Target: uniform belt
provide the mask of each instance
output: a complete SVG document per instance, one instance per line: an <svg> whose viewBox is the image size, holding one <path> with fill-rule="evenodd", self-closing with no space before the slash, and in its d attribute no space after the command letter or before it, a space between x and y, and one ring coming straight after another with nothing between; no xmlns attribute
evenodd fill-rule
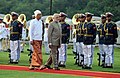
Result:
<svg viewBox="0 0 120 78"><path fill-rule="evenodd" d="M84 34L77 34L81 36Z"/></svg>
<svg viewBox="0 0 120 78"><path fill-rule="evenodd" d="M114 34L108 34L108 33L105 35L112 36Z"/></svg>
<svg viewBox="0 0 120 78"><path fill-rule="evenodd" d="M62 36L68 35L66 34L62 34Z"/></svg>
<svg viewBox="0 0 120 78"><path fill-rule="evenodd" d="M84 36L92 37L94 36L90 34L85 34Z"/></svg>
<svg viewBox="0 0 120 78"><path fill-rule="evenodd" d="M10 34L19 34L19 32L10 32Z"/></svg>
<svg viewBox="0 0 120 78"><path fill-rule="evenodd" d="M105 35L100 35L100 37L103 37Z"/></svg>

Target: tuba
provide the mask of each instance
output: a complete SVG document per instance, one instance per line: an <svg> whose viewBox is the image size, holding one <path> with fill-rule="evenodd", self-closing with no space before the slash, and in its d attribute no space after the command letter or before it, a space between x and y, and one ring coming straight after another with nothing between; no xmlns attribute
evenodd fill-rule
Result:
<svg viewBox="0 0 120 78"><path fill-rule="evenodd" d="M46 24L48 24L52 22L53 20L53 16L51 14L49 17L48 15L45 21Z"/></svg>
<svg viewBox="0 0 120 78"><path fill-rule="evenodd" d="M79 18L80 14L76 13L78 14L75 14L72 18L73 26L74 28L73 29L75 30L75 34L73 34L73 37L76 35L79 30L79 22L80 24Z"/></svg>
<svg viewBox="0 0 120 78"><path fill-rule="evenodd" d="M23 27L27 28L26 27L26 18L25 14L20 14L18 18L18 21L22 23L20 24L23 24Z"/></svg>
<svg viewBox="0 0 120 78"><path fill-rule="evenodd" d="M76 13L78 14L76 14L72 17L72 21L74 25L77 25L81 22L77 19L79 18L80 14Z"/></svg>
<svg viewBox="0 0 120 78"><path fill-rule="evenodd" d="M4 17L3 21L8 25L10 25L10 24L12 20L12 16L10 14L6 14Z"/></svg>

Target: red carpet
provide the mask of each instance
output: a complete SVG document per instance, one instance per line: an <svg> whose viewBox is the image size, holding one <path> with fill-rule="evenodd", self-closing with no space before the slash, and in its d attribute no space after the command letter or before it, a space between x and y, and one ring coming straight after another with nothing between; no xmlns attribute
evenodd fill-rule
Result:
<svg viewBox="0 0 120 78"><path fill-rule="evenodd" d="M48 69L42 70L29 70L29 68L24 66L18 66L4 65L0 65L0 70L14 70L23 71L36 72L50 73L61 74L67 74L71 75L84 76L88 76L92 77L96 78L94 77L105 78L120 78L120 73L114 73L100 72L91 71L77 70L64 70L66 69L58 70L52 70Z"/></svg>

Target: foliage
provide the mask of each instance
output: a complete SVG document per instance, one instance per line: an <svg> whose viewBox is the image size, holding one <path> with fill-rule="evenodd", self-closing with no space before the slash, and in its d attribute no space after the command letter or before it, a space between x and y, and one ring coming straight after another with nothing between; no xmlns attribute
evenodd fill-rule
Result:
<svg viewBox="0 0 120 78"><path fill-rule="evenodd" d="M98 16L101 16L99 15L109 11L113 13L114 15L113 19L114 21L118 21L120 17L120 1L118 0L52 0L52 2L53 6L52 4L53 9L52 10L52 14L58 12L58 13L62 11L68 14L71 19L72 17L75 13L82 13L80 12L84 13L88 11L93 13ZM38 9L42 11L43 15L49 15L50 9L50 0L0 0L0 12L4 14L11 13L9 12L15 11L19 13L23 13L27 15L27 19L30 19L32 14L33 14L34 10Z"/></svg>

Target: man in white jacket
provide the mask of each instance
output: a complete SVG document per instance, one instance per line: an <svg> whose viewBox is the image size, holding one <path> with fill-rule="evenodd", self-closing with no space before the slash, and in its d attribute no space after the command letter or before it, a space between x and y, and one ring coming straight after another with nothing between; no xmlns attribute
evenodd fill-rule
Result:
<svg viewBox="0 0 120 78"><path fill-rule="evenodd" d="M35 14L35 19L33 19L30 23L29 33L30 37L30 42L33 48L33 52L31 62L29 69L34 69L34 67L40 67L42 64L42 41L43 27L41 19L42 14L41 11L37 10L33 13Z"/></svg>

